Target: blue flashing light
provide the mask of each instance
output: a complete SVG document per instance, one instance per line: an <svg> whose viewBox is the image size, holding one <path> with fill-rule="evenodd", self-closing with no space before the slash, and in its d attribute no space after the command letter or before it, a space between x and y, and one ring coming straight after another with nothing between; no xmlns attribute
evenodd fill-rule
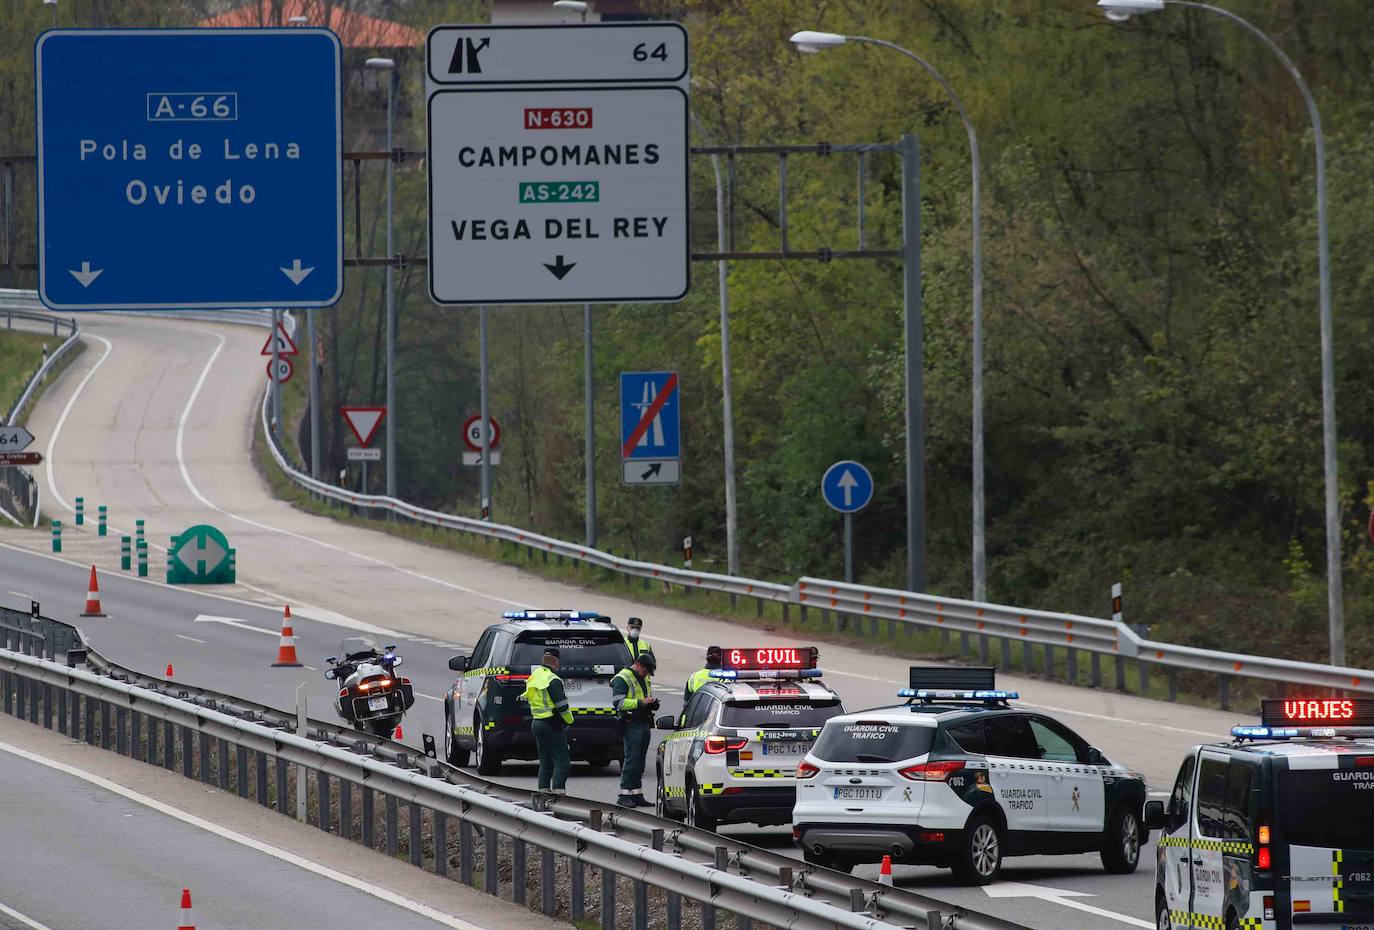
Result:
<svg viewBox="0 0 1374 930"><path fill-rule="evenodd" d="M714 669L709 671L709 677L716 679L727 680L732 680L738 678L738 672L732 669Z"/></svg>
<svg viewBox="0 0 1374 930"><path fill-rule="evenodd" d="M714 669L709 671L709 677L720 680L748 680L800 678L818 678L822 676L822 670L815 668L806 669L764 669L748 670L726 669Z"/></svg>
<svg viewBox="0 0 1374 930"><path fill-rule="evenodd" d="M597 611L577 610L509 610L502 613L503 619L512 620L525 620L566 621L577 620L584 621L600 619L603 615Z"/></svg>
<svg viewBox="0 0 1374 930"><path fill-rule="evenodd" d="M950 700L1002 701L1019 699L1019 693L1014 691L994 690L936 690L904 688L897 692L898 697L913 698L924 700L933 700L937 699Z"/></svg>

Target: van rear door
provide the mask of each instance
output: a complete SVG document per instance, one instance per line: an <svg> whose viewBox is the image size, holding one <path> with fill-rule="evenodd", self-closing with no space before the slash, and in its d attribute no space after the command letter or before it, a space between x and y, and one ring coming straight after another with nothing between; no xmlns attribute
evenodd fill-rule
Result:
<svg viewBox="0 0 1374 930"><path fill-rule="evenodd" d="M1290 911L1294 925L1313 928L1344 927L1374 930L1374 754L1365 757L1348 751L1289 757L1288 768L1277 771L1276 804L1276 840L1288 847ZM1329 923L1321 919L1330 914Z"/></svg>

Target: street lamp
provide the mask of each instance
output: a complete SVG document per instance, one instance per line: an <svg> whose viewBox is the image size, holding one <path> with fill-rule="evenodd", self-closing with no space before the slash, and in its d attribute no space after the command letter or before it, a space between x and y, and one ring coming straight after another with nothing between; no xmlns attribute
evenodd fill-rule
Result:
<svg viewBox="0 0 1374 930"><path fill-rule="evenodd" d="M388 72L387 107L387 207L386 240L387 259L386 270L386 409L387 425L385 443L386 465L386 496L395 498L396 494L396 456L397 414L395 400L395 336L396 330L393 255L394 199L395 181L394 172L395 160L394 137L395 99L398 76L394 59L386 58L368 58L365 63L367 69Z"/></svg>
<svg viewBox="0 0 1374 930"><path fill-rule="evenodd" d="M51 8L52 20L52 27L57 28L57 14L58 0L43 0L43 4Z"/></svg>
<svg viewBox="0 0 1374 930"><path fill-rule="evenodd" d="M1314 133L1318 237L1319 289L1326 542L1327 555L1330 662L1334 665L1345 665L1345 645L1343 615L1342 571L1335 406L1333 336L1324 139L1319 111L1308 86L1293 62L1268 35L1250 22L1227 10L1194 0L1099 0L1098 6L1108 18L1121 22L1133 15L1162 11L1166 3L1215 13L1241 26L1261 41L1275 54L1297 85L1308 111Z"/></svg>
<svg viewBox="0 0 1374 930"><path fill-rule="evenodd" d="M800 31L790 38L800 52L815 53L851 42L874 44L897 51L919 64L945 89L959 114L966 130L970 147L972 178L972 375L972 566L973 600L982 602L987 599L986 568L984 463L982 276L981 167L977 136L962 100L953 88L929 62L907 49L882 39L813 31ZM908 409L908 460L912 457L910 411ZM908 561L910 566L913 541L908 538ZM914 348L908 344L906 350L909 354ZM908 407L911 401L908 385Z"/></svg>
<svg viewBox="0 0 1374 930"><path fill-rule="evenodd" d="M585 22L589 6L585 0L553 0L552 6L558 9L581 13L581 22Z"/></svg>

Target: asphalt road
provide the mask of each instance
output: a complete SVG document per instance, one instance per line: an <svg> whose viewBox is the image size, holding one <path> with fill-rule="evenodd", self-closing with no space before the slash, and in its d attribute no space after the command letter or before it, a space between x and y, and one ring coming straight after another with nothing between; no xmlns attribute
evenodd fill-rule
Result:
<svg viewBox="0 0 1374 930"><path fill-rule="evenodd" d="M40 473L46 510L67 522L63 558L103 566L110 620L82 623L96 646L121 662L156 671L173 662L178 677L288 706L296 683L308 681L313 714L335 693L319 672L271 670L280 603L292 603L302 661L319 668L350 630L372 626L395 632L420 697L406 728L407 743L442 728L440 696L452 676L445 665L452 645L470 645L504 608L523 607L597 608L616 618L646 616L646 633L660 657L660 680L675 690L697 666L707 643L782 644L785 638L678 611L646 607L466 556L306 514L272 498L248 455L264 373L259 351L265 330L91 314L82 320L91 345L40 401L29 425L48 458ZM1115 760L1144 772L1155 790L1166 788L1188 746L1224 735L1237 716L1007 675L998 684L1021 691L1024 705L1053 713ZM1135 877L1106 877L1093 856L1012 861L1007 879L1094 897L1080 898L1012 886L994 889L1028 896L991 898L984 890L940 889L942 897L1044 927L1100 927L1114 918L1082 909L1097 906L1127 916L1124 925L1150 925L1149 848ZM128 530L142 516L153 544L197 522L218 524L238 549L239 584L225 592L266 606L205 598L159 584L117 580L118 536L96 539L93 527L72 528L70 506L76 494L84 495L89 514L100 502L110 506L112 526ZM848 647L826 646L821 652L827 680L852 708L889 704L906 679L905 661ZM0 554L0 597L40 597L49 616L72 617L85 594L82 569L48 561L44 570L12 550ZM615 776L596 776L574 768L574 790L602 799L615 796ZM898 882L933 889L946 879L939 870L898 869ZM0 540L33 551L47 548L47 534L7 531ZM759 841L788 847L785 831L742 831ZM510 780L529 784L530 768L512 766ZM239 622L195 621L198 616L222 616ZM154 550L153 575L158 576L164 555Z"/></svg>

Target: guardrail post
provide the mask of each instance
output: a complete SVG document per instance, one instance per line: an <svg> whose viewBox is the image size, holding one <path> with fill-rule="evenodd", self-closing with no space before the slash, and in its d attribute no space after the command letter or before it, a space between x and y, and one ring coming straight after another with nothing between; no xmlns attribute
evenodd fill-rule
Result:
<svg viewBox="0 0 1374 930"><path fill-rule="evenodd" d="M1091 683L1094 688L1100 688L1102 679L1101 674L1101 654L1094 651L1091 655Z"/></svg>
<svg viewBox="0 0 1374 930"><path fill-rule="evenodd" d="M433 871L436 875L443 876L448 875L448 858L447 815L442 811L432 810L434 857ZM341 790L346 784L341 779Z"/></svg>
<svg viewBox="0 0 1374 930"><path fill-rule="evenodd" d="M1049 644L1044 644L1044 675L1046 679L1053 679L1055 670L1054 661L1054 647Z"/></svg>
<svg viewBox="0 0 1374 930"><path fill-rule="evenodd" d="M373 790L365 784L362 787L362 844L369 849L375 849L374 801Z"/></svg>
<svg viewBox="0 0 1374 930"><path fill-rule="evenodd" d="M1011 657L1010 640L1003 636L1000 640L1000 665L1003 670L1010 671L1012 662Z"/></svg>
<svg viewBox="0 0 1374 930"><path fill-rule="evenodd" d="M330 775L322 769L316 772L318 805L317 812L317 825L323 832L329 832L331 826L332 796Z"/></svg>
<svg viewBox="0 0 1374 930"><path fill-rule="evenodd" d="M459 819L459 882L465 886L472 887L474 878L473 831L472 825L465 819ZM580 897L577 892L577 886L576 879L580 877L580 868L574 871L574 887L573 902L575 919L580 905ZM575 862L579 867L581 862Z"/></svg>
<svg viewBox="0 0 1374 930"><path fill-rule="evenodd" d="M1149 676L1148 665L1146 661L1142 659L1137 661L1139 681L1139 694L1144 697L1149 697Z"/></svg>
<svg viewBox="0 0 1374 930"><path fill-rule="evenodd" d="M616 930L616 882L617 876L611 871L603 869L601 879L601 892L600 925L601 930Z"/></svg>
<svg viewBox="0 0 1374 930"><path fill-rule="evenodd" d="M1229 710L1229 680L1227 675L1219 675L1219 691L1221 710Z"/></svg>
<svg viewBox="0 0 1374 930"><path fill-rule="evenodd" d="M1076 685L1078 678L1078 650L1073 647L1066 647L1067 665L1067 679L1070 685Z"/></svg>
<svg viewBox="0 0 1374 930"><path fill-rule="evenodd" d="M633 900L633 922L634 930L647 930L649 917L648 910L648 887L642 879L634 879L632 884ZM664 842L664 831L660 828L654 828L650 834L650 845L652 849L662 851Z"/></svg>
<svg viewBox="0 0 1374 930"><path fill-rule="evenodd" d="M524 840L518 837L512 837L512 899L515 904L523 906L526 902L527 871L526 854L526 844Z"/></svg>
<svg viewBox="0 0 1374 930"><path fill-rule="evenodd" d="M394 857L398 855L399 847L399 839L398 835L399 825L399 817L398 802L396 796L391 794L384 794L386 845L386 851L389 856Z"/></svg>
<svg viewBox="0 0 1374 930"><path fill-rule="evenodd" d="M1023 666L1025 674L1029 675L1033 675L1033 646L1031 642L1027 640L1022 640L1022 656Z"/></svg>
<svg viewBox="0 0 1374 930"><path fill-rule="evenodd" d="M541 850L540 863L541 910L544 915L551 917L556 913L556 866L554 852L547 848Z"/></svg>
<svg viewBox="0 0 1374 930"><path fill-rule="evenodd" d="M127 734L126 727L129 712L127 708L116 707L115 718L116 752L121 755L133 755Z"/></svg>
<svg viewBox="0 0 1374 930"><path fill-rule="evenodd" d="M1177 699L1177 669L1173 666L1168 666L1166 670L1168 689L1168 700L1174 703Z"/></svg>
<svg viewBox="0 0 1374 930"><path fill-rule="evenodd" d="M182 748L182 762L183 776L187 778L193 778L194 757L193 750L193 734L189 727L180 727Z"/></svg>
<svg viewBox="0 0 1374 930"><path fill-rule="evenodd" d="M198 770L199 779L205 783L210 783L212 776L210 761L210 738L204 732L200 732L196 738L199 772Z"/></svg>
<svg viewBox="0 0 1374 930"><path fill-rule="evenodd" d="M352 802L354 787L352 783L340 777L339 788L339 822L338 831L340 836L351 841L353 837L352 820Z"/></svg>
<svg viewBox="0 0 1374 930"><path fill-rule="evenodd" d="M263 807L269 807L269 798L267 764L267 754L259 750L254 752L255 760L255 775L254 779L256 800Z"/></svg>
<svg viewBox="0 0 1374 930"><path fill-rule="evenodd" d="M1126 692L1125 669L1125 664L1123 658L1118 654L1113 656L1113 664L1115 669L1116 689L1121 692Z"/></svg>
<svg viewBox="0 0 1374 930"><path fill-rule="evenodd" d="M494 896L499 895L499 861L498 834L492 827L483 828L484 836L484 888L486 892ZM517 875L516 880L521 880Z"/></svg>
<svg viewBox="0 0 1374 930"><path fill-rule="evenodd" d="M95 726L95 707L96 699L88 696L83 696L83 711L84 741L89 745L96 745Z"/></svg>
<svg viewBox="0 0 1374 930"><path fill-rule="evenodd" d="M575 923L585 918L585 866L580 858L574 856L569 859L570 875L570 904L569 921ZM579 850L584 847L579 842Z"/></svg>
<svg viewBox="0 0 1374 930"><path fill-rule="evenodd" d="M111 744L112 729L111 722L111 707L108 702L100 701L101 717L101 749L110 750Z"/></svg>
<svg viewBox="0 0 1374 930"><path fill-rule="evenodd" d="M60 734L64 735L68 735L68 691L64 688L59 688L57 694L58 718L58 729ZM1 683L0 687L4 687Z"/></svg>
<svg viewBox="0 0 1374 930"><path fill-rule="evenodd" d="M412 801L408 803L409 822L408 850L410 863L418 867L422 866L423 846L423 834L422 811L418 803Z"/></svg>
<svg viewBox="0 0 1374 930"><path fill-rule="evenodd" d="M130 732L129 757L135 759L141 759L142 753L142 715L136 711L132 711L130 717Z"/></svg>
<svg viewBox="0 0 1374 930"><path fill-rule="evenodd" d="M969 634L965 631L960 631L959 655L963 658L967 658L970 651L970 645Z"/></svg>
<svg viewBox="0 0 1374 930"><path fill-rule="evenodd" d="M230 785L229 758L229 744L227 740L220 738L216 740L216 779L220 790L227 790Z"/></svg>
<svg viewBox="0 0 1374 930"><path fill-rule="evenodd" d="M52 687L49 683L44 683L43 688L43 726L47 729L52 730L53 704L53 692Z"/></svg>
<svg viewBox="0 0 1374 930"><path fill-rule="evenodd" d="M939 910L931 910L926 912L925 917L925 925L928 930L941 930L945 926L942 912Z"/></svg>
<svg viewBox="0 0 1374 930"><path fill-rule="evenodd" d="M985 634L979 634L979 656L981 664L986 665L989 660L989 637Z"/></svg>
<svg viewBox="0 0 1374 930"><path fill-rule="evenodd" d="M160 756L158 743L160 729L158 720L150 716L147 720L147 741L145 757L143 761L151 765L158 765Z"/></svg>

